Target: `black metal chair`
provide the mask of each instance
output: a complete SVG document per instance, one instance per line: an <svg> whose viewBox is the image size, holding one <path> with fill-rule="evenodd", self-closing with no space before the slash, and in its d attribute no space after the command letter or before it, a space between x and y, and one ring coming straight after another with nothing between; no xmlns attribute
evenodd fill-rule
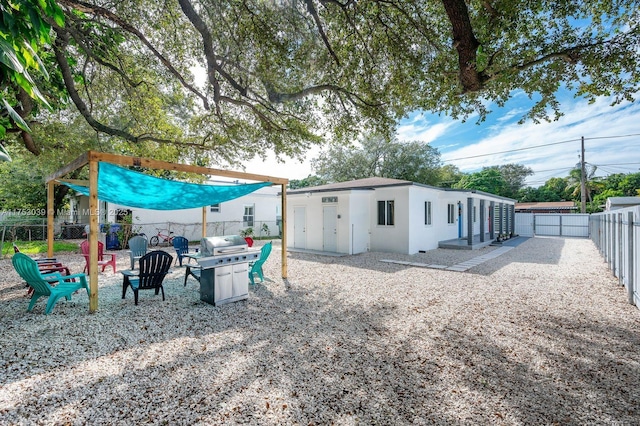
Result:
<svg viewBox="0 0 640 426"><path fill-rule="evenodd" d="M139 269L136 271L131 270L121 271L124 276L122 298L125 298L127 287L131 287L134 293L135 306L138 304L138 290L154 289L157 296L160 291L162 291L163 302L165 297L163 286L163 281L169 270L173 261L173 257L169 254L163 251L158 250L149 252L140 258L139 263Z"/></svg>

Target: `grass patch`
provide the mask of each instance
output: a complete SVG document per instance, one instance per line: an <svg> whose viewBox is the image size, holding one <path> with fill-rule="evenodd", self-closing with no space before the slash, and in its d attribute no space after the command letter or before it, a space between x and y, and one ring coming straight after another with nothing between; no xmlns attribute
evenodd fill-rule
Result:
<svg viewBox="0 0 640 426"><path fill-rule="evenodd" d="M32 255L47 254L47 241L17 241L15 243L23 254ZM73 253L79 250L78 244L61 241L54 241L54 253ZM2 248L2 256L11 256L14 252L12 242L5 242Z"/></svg>

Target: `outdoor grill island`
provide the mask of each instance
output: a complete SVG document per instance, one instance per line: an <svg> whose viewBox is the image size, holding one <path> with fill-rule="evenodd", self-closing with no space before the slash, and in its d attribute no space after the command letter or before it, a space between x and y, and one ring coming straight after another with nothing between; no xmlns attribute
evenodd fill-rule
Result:
<svg viewBox="0 0 640 426"><path fill-rule="evenodd" d="M200 271L200 299L215 306L246 299L248 298L248 279L249 262L259 259L260 255L260 249L249 248L244 238L238 235L229 235L203 238L201 240L200 252L198 256L192 256L197 261Z"/></svg>

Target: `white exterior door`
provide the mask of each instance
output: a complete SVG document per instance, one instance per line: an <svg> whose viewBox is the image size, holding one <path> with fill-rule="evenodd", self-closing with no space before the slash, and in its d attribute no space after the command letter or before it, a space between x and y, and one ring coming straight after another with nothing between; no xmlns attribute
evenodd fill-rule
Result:
<svg viewBox="0 0 640 426"><path fill-rule="evenodd" d="M306 207L294 207L294 234L293 247L297 248L306 249Z"/></svg>
<svg viewBox="0 0 640 426"><path fill-rule="evenodd" d="M337 206L323 206L323 250L329 252L337 252Z"/></svg>

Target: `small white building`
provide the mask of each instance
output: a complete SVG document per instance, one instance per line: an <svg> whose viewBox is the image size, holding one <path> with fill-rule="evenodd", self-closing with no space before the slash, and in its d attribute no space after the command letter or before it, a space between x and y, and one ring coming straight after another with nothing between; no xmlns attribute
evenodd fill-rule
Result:
<svg viewBox="0 0 640 426"><path fill-rule="evenodd" d="M513 234L514 200L474 190L460 190L439 188L407 181L383 178L369 178L287 191L287 246L291 249L302 249L349 254L355 254L369 251L390 252L412 254L437 248L448 241L464 239L469 248L478 248L488 244L500 234Z"/></svg>
<svg viewBox="0 0 640 426"><path fill-rule="evenodd" d="M279 229L281 218L281 203L278 190L279 186L263 187L245 196L206 207L207 236L237 234L242 230L252 227L255 235L267 235L262 226L267 225L269 235L279 235ZM203 212L202 208L175 210L154 210L130 207L101 201L99 205L100 213L100 223L119 223L119 216L131 214L134 231L144 233L149 237L156 235L159 229L166 234L168 224L174 234L183 236L192 241L198 241L202 235L202 226ZM84 224L89 222L89 200L87 196L79 195L71 198L71 208L72 220L76 223ZM167 200L169 206L172 200Z"/></svg>
<svg viewBox="0 0 640 426"><path fill-rule="evenodd" d="M605 207L605 211L610 211L640 205L640 196L628 196L626 197L611 197L607 198Z"/></svg>

